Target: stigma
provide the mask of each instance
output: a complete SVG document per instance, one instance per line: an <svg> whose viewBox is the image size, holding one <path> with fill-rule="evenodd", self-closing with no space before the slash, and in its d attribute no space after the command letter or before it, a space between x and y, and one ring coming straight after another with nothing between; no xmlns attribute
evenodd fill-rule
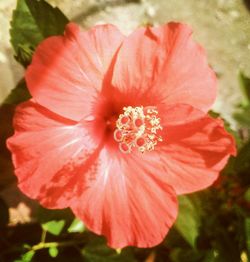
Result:
<svg viewBox="0 0 250 262"><path fill-rule="evenodd" d="M160 119L158 116L158 112L156 107L142 107L144 106L136 107L129 106L123 108L124 113L120 114L116 122L116 128L114 132L114 139L118 142L120 151L124 153L130 153L134 150L137 150L142 153L146 151L150 151L154 150L157 144L162 141L162 137L159 135L159 131L163 129L160 123Z"/></svg>

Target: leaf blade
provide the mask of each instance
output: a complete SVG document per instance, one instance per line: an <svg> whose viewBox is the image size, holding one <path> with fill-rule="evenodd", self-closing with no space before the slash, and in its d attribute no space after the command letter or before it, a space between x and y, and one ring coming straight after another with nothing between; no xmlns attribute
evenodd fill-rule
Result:
<svg viewBox="0 0 250 262"><path fill-rule="evenodd" d="M179 214L177 219L175 223L175 227L177 230L188 243L193 247L195 247L196 238L198 237L199 233L199 229L200 223L201 223L199 214L196 209L195 205L191 200L191 199L186 196L180 196L179 199Z"/></svg>
<svg viewBox="0 0 250 262"><path fill-rule="evenodd" d="M43 223L42 226L43 229L54 235L59 235L61 232L65 224L65 221L63 220L55 221L57 220L53 220L46 223Z"/></svg>
<svg viewBox="0 0 250 262"><path fill-rule="evenodd" d="M76 218L75 218L67 230L70 233L80 233L84 232L85 228L84 223L80 220Z"/></svg>
<svg viewBox="0 0 250 262"><path fill-rule="evenodd" d="M57 8L53 7L43 0L18 0L16 8L13 12L11 24L10 35L11 39L10 41L15 52L15 59L25 67L30 63L34 51L38 44L44 39L50 36L63 34L65 26L69 21L65 15Z"/></svg>

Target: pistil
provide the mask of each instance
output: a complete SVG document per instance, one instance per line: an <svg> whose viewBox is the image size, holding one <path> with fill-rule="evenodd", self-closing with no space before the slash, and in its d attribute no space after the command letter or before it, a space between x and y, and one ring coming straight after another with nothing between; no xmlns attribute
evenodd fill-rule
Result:
<svg viewBox="0 0 250 262"><path fill-rule="evenodd" d="M129 106L123 108L124 112L120 114L116 122L116 128L114 132L114 139L118 142L120 151L124 153L131 153L135 149L142 153L146 151L150 151L154 150L157 144L162 141L162 137L159 135L159 131L163 129L160 123L160 119L158 116L158 112L156 107L148 107L144 108L143 106L137 107L133 107Z"/></svg>

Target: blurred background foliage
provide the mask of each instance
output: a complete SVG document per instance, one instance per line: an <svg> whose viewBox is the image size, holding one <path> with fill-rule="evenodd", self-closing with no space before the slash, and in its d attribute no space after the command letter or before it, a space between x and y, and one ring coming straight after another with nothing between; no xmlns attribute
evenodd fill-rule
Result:
<svg viewBox="0 0 250 262"><path fill-rule="evenodd" d="M48 36L62 34L66 23L72 19L85 27L104 22L116 23L126 34L139 25L163 23L170 20L177 20L190 23L196 32L195 36L207 49L209 60L218 76L219 82L219 97L211 113L212 117L224 117L227 129L234 135L238 146L238 154L236 158L231 158L218 180L208 189L197 193L179 197L179 216L174 226L161 244L153 248L143 249L128 247L121 250L115 250L107 247L105 239L90 232L80 220L76 219L70 210L48 210L41 207L38 203L27 198L18 191L9 152L5 146L5 141L13 132L11 123L15 106L30 97L24 79L21 79L23 71L13 59L10 63L16 79L12 82L3 75L7 68L3 65L12 53L0 40L0 60L1 78L6 79L0 81L0 210L0 262L17 261L21 262L38 261L69 261L112 262L116 261L127 262L133 261L158 262L245 262L250 261L250 77L250 51L250 32L249 1L231 0L199 0L178 1L102 0L52 1L48 3L43 0L19 0L11 18L10 42L14 51L15 60L25 68L30 63L32 55L38 43ZM0 5L1 14L8 13L5 0L1 0ZM56 3L64 10L64 14L57 8ZM1 28L2 37L6 28ZM1 27L4 20L0 17ZM16 81L16 88L11 88Z"/></svg>

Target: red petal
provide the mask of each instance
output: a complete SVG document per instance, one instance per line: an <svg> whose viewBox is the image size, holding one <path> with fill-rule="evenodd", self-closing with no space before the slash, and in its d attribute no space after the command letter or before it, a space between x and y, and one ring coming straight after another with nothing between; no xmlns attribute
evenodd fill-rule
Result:
<svg viewBox="0 0 250 262"><path fill-rule="evenodd" d="M129 157L125 158L123 153L123 158L113 158L112 160L107 152L103 150L100 155L96 179L91 182L87 190L83 192L81 196L72 208L75 214L83 220L87 227L96 233L105 235L108 239L108 243L111 247L120 248L130 245L140 247L149 247L159 244L163 239L174 222L177 215L177 202L175 193L170 186L161 180L161 166L156 164L155 167L141 159L142 155Z"/></svg>
<svg viewBox="0 0 250 262"><path fill-rule="evenodd" d="M97 26L86 32L81 32L77 25L70 23L66 28L65 35L51 37L43 41L38 47L33 57L33 60L26 73L26 79L30 92L37 102L52 111L65 117L75 120L83 119L91 115L93 104L98 94L102 87L102 82L115 53L120 45L123 38L122 34L112 25Z"/></svg>
<svg viewBox="0 0 250 262"><path fill-rule="evenodd" d="M95 152L98 145L96 141L88 135L87 124L83 125L70 120L65 119L59 116L31 101L28 101L18 106L14 120L16 132L7 142L8 147L12 153L13 162L15 167L15 173L18 179L20 189L27 195L32 198L38 199L44 206L52 208L63 208L68 206L74 195L73 184L80 183L85 179L77 180L76 172L79 171L79 166L83 166ZM82 178L83 173L79 174Z"/></svg>
<svg viewBox="0 0 250 262"><path fill-rule="evenodd" d="M216 78L214 73L208 66L205 54L202 48L193 41L191 37L192 31L187 25L176 23L170 23L157 28L142 28L137 30L124 41L118 54L114 69L113 80L112 84L122 92L130 96L129 104L135 104L143 101L143 104L151 105L159 102L167 104L186 103L204 111L208 110L214 101L216 94Z"/></svg>
<svg viewBox="0 0 250 262"><path fill-rule="evenodd" d="M181 125L186 124L196 120L198 120L206 115L205 113L189 105L181 103L167 106L163 105L164 106L161 105L157 107L161 121L161 125L163 126L167 126L172 125L170 126Z"/></svg>
<svg viewBox="0 0 250 262"><path fill-rule="evenodd" d="M158 150L165 172L165 178L178 194L183 194L192 192L203 189L211 185L217 178L220 172L226 164L230 155L235 155L236 150L233 137L225 131L222 120L213 119L206 115L205 117L192 121L187 124L172 126L165 126L166 135L164 140L166 141L162 147Z"/></svg>

